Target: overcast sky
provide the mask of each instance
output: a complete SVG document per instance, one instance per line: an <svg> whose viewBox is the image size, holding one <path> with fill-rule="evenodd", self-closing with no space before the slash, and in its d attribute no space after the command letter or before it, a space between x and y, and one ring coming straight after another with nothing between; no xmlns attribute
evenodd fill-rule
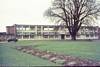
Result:
<svg viewBox="0 0 100 67"><path fill-rule="evenodd" d="M51 1L50 3L51 0L0 0L0 31L6 31L5 25L6 26L16 24L51 24L53 23L48 23L48 21L43 16L44 11L51 5Z"/></svg>
<svg viewBox="0 0 100 67"><path fill-rule="evenodd" d="M51 3L49 2L52 0L0 0L0 31L6 31L5 26L9 25L18 24L48 24L46 18L43 17L43 14L45 10L49 7Z"/></svg>

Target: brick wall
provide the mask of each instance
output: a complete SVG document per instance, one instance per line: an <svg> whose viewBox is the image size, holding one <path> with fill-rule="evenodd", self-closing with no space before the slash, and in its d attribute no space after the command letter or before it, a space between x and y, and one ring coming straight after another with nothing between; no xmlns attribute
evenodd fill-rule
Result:
<svg viewBox="0 0 100 67"><path fill-rule="evenodd" d="M16 27L14 26L7 26L6 29L7 35L7 39L11 38L15 38L16 36Z"/></svg>
<svg viewBox="0 0 100 67"><path fill-rule="evenodd" d="M14 35L15 37L16 33L16 29L15 26L7 26L6 28L7 34Z"/></svg>

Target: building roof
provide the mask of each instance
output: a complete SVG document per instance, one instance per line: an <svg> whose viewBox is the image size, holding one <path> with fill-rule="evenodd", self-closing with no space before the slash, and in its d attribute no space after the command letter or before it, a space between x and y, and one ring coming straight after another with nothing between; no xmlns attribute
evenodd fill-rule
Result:
<svg viewBox="0 0 100 67"><path fill-rule="evenodd" d="M26 25L33 26L67 26L65 25L35 25L29 24L31 25L27 24L15 24L12 26L28 26ZM81 26L84 27L99 27L97 26ZM8 27L9 27L9 26L8 25Z"/></svg>

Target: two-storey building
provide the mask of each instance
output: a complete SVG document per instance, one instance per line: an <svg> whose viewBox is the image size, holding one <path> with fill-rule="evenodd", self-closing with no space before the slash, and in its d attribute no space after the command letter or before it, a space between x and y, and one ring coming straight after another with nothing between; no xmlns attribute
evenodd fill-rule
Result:
<svg viewBox="0 0 100 67"><path fill-rule="evenodd" d="M70 39L71 39L71 37L66 26L64 25L28 25L16 24L12 26L7 26L6 29L7 27L7 32L8 34L12 34L13 35L19 39L24 40L60 40L65 39L63 40ZM96 26L82 26L79 31L77 35L77 39L98 39L98 27Z"/></svg>

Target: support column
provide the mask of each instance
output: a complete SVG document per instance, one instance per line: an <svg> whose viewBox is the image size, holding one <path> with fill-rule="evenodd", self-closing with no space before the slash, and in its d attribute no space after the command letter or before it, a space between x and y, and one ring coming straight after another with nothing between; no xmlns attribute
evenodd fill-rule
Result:
<svg viewBox="0 0 100 67"><path fill-rule="evenodd" d="M30 38L30 24L29 26L29 40Z"/></svg>
<svg viewBox="0 0 100 67"><path fill-rule="evenodd" d="M35 26L35 35L36 33L35 37L37 40L37 26Z"/></svg>
<svg viewBox="0 0 100 67"><path fill-rule="evenodd" d="M56 39L56 34L54 34L54 39Z"/></svg>
<svg viewBox="0 0 100 67"><path fill-rule="evenodd" d="M29 35L29 39L31 39L30 36L30 32Z"/></svg>
<svg viewBox="0 0 100 67"><path fill-rule="evenodd" d="M23 25L22 27L22 40L23 38Z"/></svg>
<svg viewBox="0 0 100 67"><path fill-rule="evenodd" d="M48 27L48 34L49 34L49 25ZM48 36L48 41L50 39L49 35Z"/></svg>
<svg viewBox="0 0 100 67"><path fill-rule="evenodd" d="M41 37L43 40L43 26L41 26Z"/></svg>

